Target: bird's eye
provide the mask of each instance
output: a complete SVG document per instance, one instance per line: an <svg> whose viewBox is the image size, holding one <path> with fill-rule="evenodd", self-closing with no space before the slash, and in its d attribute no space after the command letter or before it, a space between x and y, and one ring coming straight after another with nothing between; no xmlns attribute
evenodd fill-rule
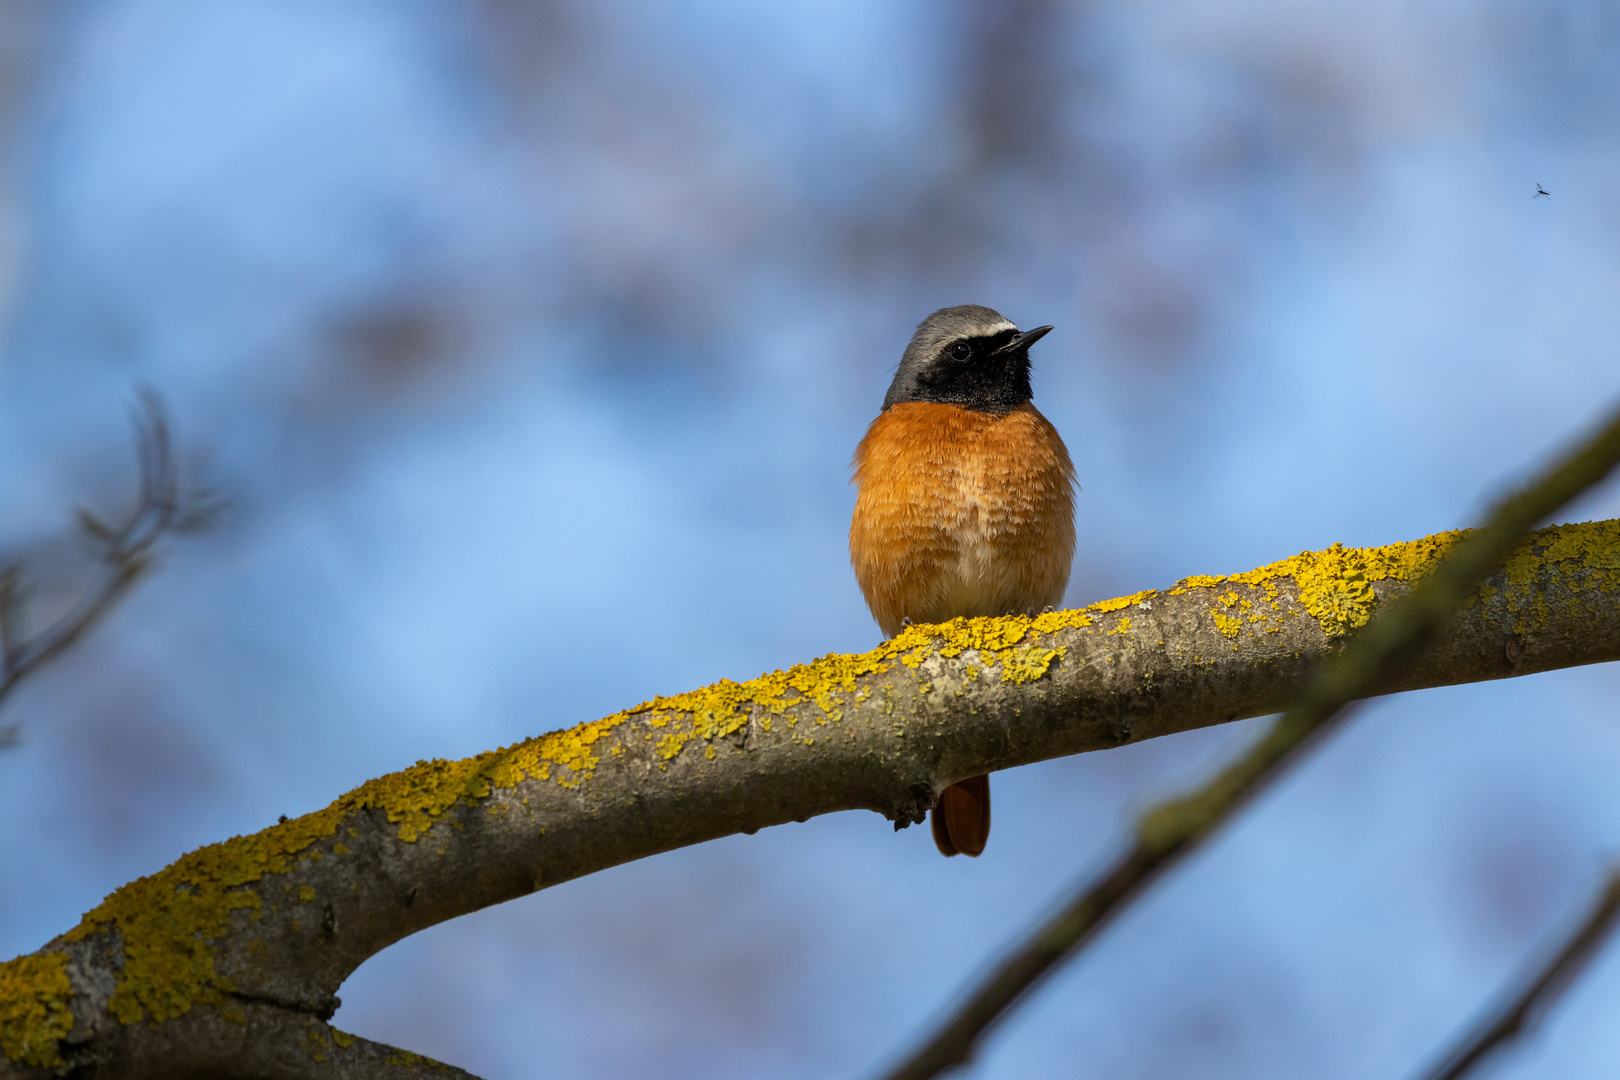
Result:
<svg viewBox="0 0 1620 1080"><path fill-rule="evenodd" d="M957 342L951 347L950 354L955 360L962 361L968 359L971 355L972 351L969 345L964 342Z"/></svg>

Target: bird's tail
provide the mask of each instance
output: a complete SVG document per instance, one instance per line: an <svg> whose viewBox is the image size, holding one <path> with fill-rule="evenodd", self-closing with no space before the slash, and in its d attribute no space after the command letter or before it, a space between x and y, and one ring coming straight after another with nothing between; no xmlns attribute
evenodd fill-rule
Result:
<svg viewBox="0 0 1620 1080"><path fill-rule="evenodd" d="M938 849L945 857L961 854L976 858L984 850L990 830L991 810L989 776L982 775L953 784L942 792L931 814L932 833Z"/></svg>

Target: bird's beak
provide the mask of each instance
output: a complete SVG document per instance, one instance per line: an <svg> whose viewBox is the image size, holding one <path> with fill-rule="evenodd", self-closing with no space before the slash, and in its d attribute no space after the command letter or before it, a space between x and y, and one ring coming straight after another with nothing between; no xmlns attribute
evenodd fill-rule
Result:
<svg viewBox="0 0 1620 1080"><path fill-rule="evenodd" d="M1016 335L1004 346L994 351L991 355L1004 355L1024 351L1055 328L1050 325L1046 325L1022 332Z"/></svg>

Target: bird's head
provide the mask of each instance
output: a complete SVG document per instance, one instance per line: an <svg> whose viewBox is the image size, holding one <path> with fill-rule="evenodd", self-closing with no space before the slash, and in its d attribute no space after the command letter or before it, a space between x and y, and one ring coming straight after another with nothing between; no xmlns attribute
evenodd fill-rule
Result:
<svg viewBox="0 0 1620 1080"><path fill-rule="evenodd" d="M938 309L919 324L902 358L882 408L905 402L927 402L957 405L980 411L1006 413L1031 399L1029 347L1053 328L1047 325L1023 332L996 311L975 304Z"/></svg>

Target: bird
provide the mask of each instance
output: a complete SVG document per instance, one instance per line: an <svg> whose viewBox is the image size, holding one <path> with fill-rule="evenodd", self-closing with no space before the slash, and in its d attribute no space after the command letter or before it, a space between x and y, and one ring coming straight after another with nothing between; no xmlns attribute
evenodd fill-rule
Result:
<svg viewBox="0 0 1620 1080"><path fill-rule="evenodd" d="M976 304L936 310L915 327L878 414L857 446L852 465L857 495L849 535L850 561L869 610L887 639L909 624L941 623L957 617L1035 614L1060 605L1069 578L1075 542L1073 464L1058 431L1032 404L1029 349L1054 328L1049 325L1023 331L995 310ZM931 832L941 854L979 856L991 829L989 777L979 776L954 783L941 792L931 813Z"/></svg>
<svg viewBox="0 0 1620 1080"><path fill-rule="evenodd" d="M1532 197L1532 199L1543 197L1550 197L1550 192L1546 191L1538 182L1536 185L1537 191Z"/></svg>

